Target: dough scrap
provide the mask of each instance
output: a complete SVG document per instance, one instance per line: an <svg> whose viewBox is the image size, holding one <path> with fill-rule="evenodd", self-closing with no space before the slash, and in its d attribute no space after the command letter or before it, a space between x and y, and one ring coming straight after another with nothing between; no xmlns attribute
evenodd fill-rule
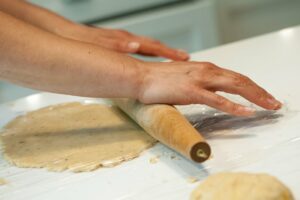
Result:
<svg viewBox="0 0 300 200"><path fill-rule="evenodd" d="M104 166L114 166L122 162L135 158L144 150L154 145L157 141L150 136L116 107L96 104L67 103L40 109L18 117L5 126L0 137L3 147L4 157L13 164L19 167L46 168L52 171L62 171L68 169L75 172L96 170L94 169Z"/></svg>
<svg viewBox="0 0 300 200"><path fill-rule="evenodd" d="M1 178L0 179L0 185L4 185L8 183L7 182L5 179Z"/></svg>
<svg viewBox="0 0 300 200"><path fill-rule="evenodd" d="M199 181L197 177L191 176L187 178L187 182L190 183L194 183L198 181Z"/></svg>
<svg viewBox="0 0 300 200"><path fill-rule="evenodd" d="M255 200L294 200L293 196L290 190L282 183L274 177L267 174L258 174L244 173L240 172L238 173L218 173L209 177L196 188L192 193L190 200Z"/></svg>

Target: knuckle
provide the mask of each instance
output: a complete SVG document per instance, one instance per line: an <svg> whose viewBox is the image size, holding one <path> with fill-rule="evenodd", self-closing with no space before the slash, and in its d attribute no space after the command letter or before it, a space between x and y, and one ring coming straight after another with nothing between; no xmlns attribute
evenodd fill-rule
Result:
<svg viewBox="0 0 300 200"><path fill-rule="evenodd" d="M259 90L254 93L258 101L259 100L264 100L269 97L269 94L264 90Z"/></svg>
<svg viewBox="0 0 300 200"><path fill-rule="evenodd" d="M240 74L237 74L233 79L234 86L235 85L239 87L243 87L249 85L251 81L249 78Z"/></svg>
<svg viewBox="0 0 300 200"><path fill-rule="evenodd" d="M213 63L206 61L201 63L203 63L203 64L209 67L214 67L215 65Z"/></svg>
<svg viewBox="0 0 300 200"><path fill-rule="evenodd" d="M191 82L191 83L188 84L182 87L181 89L183 92L183 96L185 100L185 104L200 103L204 102L203 101L203 95L202 97L201 92L197 92L200 90L194 85L195 84Z"/></svg>
<svg viewBox="0 0 300 200"><path fill-rule="evenodd" d="M204 64L206 68L211 69L215 69L216 67L216 65L210 62L203 62L203 64Z"/></svg>
<svg viewBox="0 0 300 200"><path fill-rule="evenodd" d="M112 45L115 49L120 49L122 45L120 44L122 43L115 41L117 42L113 42Z"/></svg>
<svg viewBox="0 0 300 200"><path fill-rule="evenodd" d="M205 72L209 72L215 70L216 68L216 67L213 63L207 62L201 62L199 66L201 70Z"/></svg>
<svg viewBox="0 0 300 200"><path fill-rule="evenodd" d="M220 96L218 96L215 100L215 104L218 106L222 106L226 104L227 100L226 102L226 99Z"/></svg>
<svg viewBox="0 0 300 200"><path fill-rule="evenodd" d="M124 41L116 41L115 46L117 49L122 50L126 50L127 48L127 46L128 42Z"/></svg>
<svg viewBox="0 0 300 200"><path fill-rule="evenodd" d="M239 109L239 106L236 104L232 104L231 107L231 111L234 113L238 113Z"/></svg>

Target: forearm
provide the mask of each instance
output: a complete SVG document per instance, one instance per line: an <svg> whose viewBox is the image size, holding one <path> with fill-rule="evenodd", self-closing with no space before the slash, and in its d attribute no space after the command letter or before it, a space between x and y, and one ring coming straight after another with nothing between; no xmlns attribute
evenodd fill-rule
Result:
<svg viewBox="0 0 300 200"><path fill-rule="evenodd" d="M83 96L98 97L130 97L135 98L140 80L143 76L141 74L141 68L137 67L139 61L125 55L113 52L88 44L62 38L41 30L33 26L29 25L6 14L0 12L0 24L2 25L0 31L0 78L6 80L22 85L36 89L60 93Z"/></svg>
<svg viewBox="0 0 300 200"><path fill-rule="evenodd" d="M0 10L17 18L33 25L41 28L50 32L60 35L68 34L68 31L74 31L68 29L77 29L78 25L69 20L65 19L65 18L58 15L53 12L25 1L26 0L0 0Z"/></svg>

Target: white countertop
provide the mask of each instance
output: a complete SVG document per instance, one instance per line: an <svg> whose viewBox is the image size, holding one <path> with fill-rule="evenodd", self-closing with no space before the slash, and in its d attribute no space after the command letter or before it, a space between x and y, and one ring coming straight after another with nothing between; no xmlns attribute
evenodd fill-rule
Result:
<svg viewBox="0 0 300 200"><path fill-rule="evenodd" d="M206 137L212 147L213 157L202 165L190 162L178 155L176 159L171 159L170 156L176 153L159 144L145 152L138 158L113 168L100 169L93 172L75 174L68 172L59 173L51 172L41 169L22 169L11 166L0 156L0 178L5 178L9 184L0 187L0 199L111 199L115 200L150 199L187 199L190 193L197 183L189 183L189 177L196 177L201 181L210 174L222 171L235 171L266 172L277 177L290 187L296 198L300 199L300 110L300 27L294 27L277 32L193 54L192 60L209 61L228 68L244 73L263 86L285 104L284 108L277 113L259 112L257 116L249 119L226 116L204 106L184 106L179 108ZM77 101L91 101L91 99L45 93L41 93L9 103L0 105L0 125L2 126L19 114L45 106L62 102ZM150 164L149 159L157 155L161 156L158 163ZM243 101L239 98L232 97L238 101Z"/></svg>

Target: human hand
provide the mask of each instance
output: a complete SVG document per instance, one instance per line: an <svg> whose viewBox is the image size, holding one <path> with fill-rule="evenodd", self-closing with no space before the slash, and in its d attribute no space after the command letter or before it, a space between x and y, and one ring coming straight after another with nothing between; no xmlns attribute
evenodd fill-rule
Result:
<svg viewBox="0 0 300 200"><path fill-rule="evenodd" d="M153 56L159 56L174 60L180 61L184 61L189 59L189 55L183 50L175 49L169 47L157 40L150 38L133 34L128 32L124 30L119 30L103 28L90 27L88 26L75 24L73 28L69 28L65 33L62 33L65 37L98 45L112 50L124 53L134 53L142 55Z"/></svg>
<svg viewBox="0 0 300 200"><path fill-rule="evenodd" d="M188 60L189 56L186 52L168 47L158 41L153 39L132 34L126 31L102 28L91 27L73 22L48 10L35 5L26 1L8 0L2 0L0 4L0 9L23 21L25 21L35 26L60 36L67 38L89 43L97 45L112 50L125 53L134 53L153 56L159 56L180 61Z"/></svg>
<svg viewBox="0 0 300 200"><path fill-rule="evenodd" d="M248 116L254 114L255 110L233 102L215 93L217 91L221 91L239 95L256 104L266 109L273 110L280 109L281 103L278 101L270 94L247 77L238 73L225 69L219 67L211 63L203 62L181 62L159 63L152 63L142 63L143 67L147 70L143 78L143 81L139 90L138 99L142 102L148 104L155 103L178 104L176 105L189 104L205 104L209 106L228 113L239 116Z"/></svg>

